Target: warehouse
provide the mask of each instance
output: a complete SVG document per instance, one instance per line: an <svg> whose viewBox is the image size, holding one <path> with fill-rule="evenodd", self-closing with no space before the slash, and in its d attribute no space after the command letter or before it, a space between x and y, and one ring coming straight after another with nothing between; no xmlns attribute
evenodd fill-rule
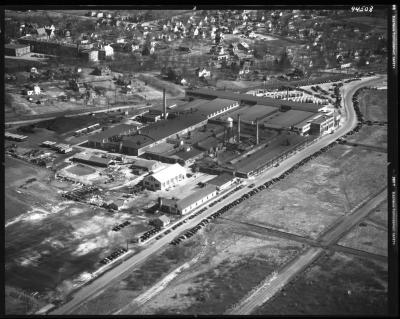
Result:
<svg viewBox="0 0 400 319"><path fill-rule="evenodd" d="M310 123L310 132L313 134L321 134L325 132L333 129L335 124L335 121L333 116L326 116L324 115L314 120Z"/></svg>
<svg viewBox="0 0 400 319"><path fill-rule="evenodd" d="M226 99L221 98L218 98L206 103L198 105L197 108L200 112L203 115L210 119L216 116L233 109L239 106L239 104L237 101Z"/></svg>
<svg viewBox="0 0 400 319"><path fill-rule="evenodd" d="M233 174L223 173L222 174L217 176L209 181L207 181L207 184L215 186L218 191L223 190L231 186L236 180L235 176Z"/></svg>
<svg viewBox="0 0 400 319"><path fill-rule="evenodd" d="M124 137L121 144L120 151L125 154L139 156L143 154L154 146L165 141L169 138L180 136L199 127L200 127L207 123L207 118L197 112L193 113L183 114L178 117L166 120L161 120L146 127L141 128L138 130L138 134L130 136Z"/></svg>
<svg viewBox="0 0 400 319"><path fill-rule="evenodd" d="M30 47L29 45L17 44L5 44L4 49L4 54L7 56L15 56L17 57L22 56L29 53L30 51Z"/></svg>
<svg viewBox="0 0 400 319"><path fill-rule="evenodd" d="M90 165L95 166L104 167L108 167L112 162L112 160L105 158L100 157L88 154L84 154L80 153L82 154L76 154L72 159L72 161Z"/></svg>
<svg viewBox="0 0 400 319"><path fill-rule="evenodd" d="M280 127L288 129L297 124L306 120L310 120L314 119L318 115L312 112L308 112L299 110L289 110L285 112L279 112L275 113L264 119L264 127L268 127L269 124Z"/></svg>
<svg viewBox="0 0 400 319"><path fill-rule="evenodd" d="M154 191L159 190L164 190L168 188L176 185L184 179L186 174L186 170L182 166L178 164L173 164L155 172L145 177L143 181L143 184L146 188Z"/></svg>
<svg viewBox="0 0 400 319"><path fill-rule="evenodd" d="M114 127L110 128L98 133L91 136L90 135L88 141L88 145L89 147L98 148L106 148L105 145L106 143L111 141L115 138L122 136L127 135L136 131L137 130L137 126L133 125L121 124Z"/></svg>
<svg viewBox="0 0 400 319"><path fill-rule="evenodd" d="M21 135L17 134L9 133L10 132L5 132L5 138L11 140L18 141L20 142L25 140L29 137Z"/></svg>
<svg viewBox="0 0 400 319"><path fill-rule="evenodd" d="M161 209L167 212L174 214L184 215L195 209L201 205L217 195L217 191L215 185L206 185L205 187L198 190L194 193L182 199L172 198L171 199L165 198L159 199L160 210Z"/></svg>

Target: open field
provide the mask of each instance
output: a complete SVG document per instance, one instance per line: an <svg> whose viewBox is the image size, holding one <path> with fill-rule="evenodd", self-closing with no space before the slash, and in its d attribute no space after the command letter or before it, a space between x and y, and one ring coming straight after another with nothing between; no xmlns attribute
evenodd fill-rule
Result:
<svg viewBox="0 0 400 319"><path fill-rule="evenodd" d="M203 315L222 314L234 303L238 301L264 278L299 253L304 247L300 244L292 241L254 233L247 226L235 224L225 220L221 220L214 224L209 225L201 236L205 237L208 243L204 255L188 272L183 274L170 284L168 288L139 310L138 314L194 314Z"/></svg>
<svg viewBox="0 0 400 319"><path fill-rule="evenodd" d="M386 160L381 153L373 152L360 149L352 149L346 146L336 146L328 152L303 166L297 170L284 180L276 184L267 191L257 194L242 204L237 206L227 213L226 217L233 220L237 220L264 226L308 237L315 238L337 218L355 206L365 198L373 194L386 183Z"/></svg>
<svg viewBox="0 0 400 319"><path fill-rule="evenodd" d="M123 312L118 314L221 314L233 303L238 300L270 273L297 254L305 246L289 240L275 238L264 234L254 233L247 226L220 219L216 224L212 224L195 236L178 246L169 246L162 252L148 260L128 277L115 284L81 307L75 314L109 314L114 313L124 307ZM189 261L195 256L200 256L196 264L181 273L169 283L168 287L139 308L137 304L127 305L140 294L160 280L177 267L178 263L168 257L173 251L178 251L181 256L179 264Z"/></svg>
<svg viewBox="0 0 400 319"><path fill-rule="evenodd" d="M387 114L387 90L363 90L359 96L359 107L366 120L377 121L388 121Z"/></svg>
<svg viewBox="0 0 400 319"><path fill-rule="evenodd" d="M326 255L317 260L311 267L272 299L254 312L255 315L379 315L384 315L387 311L387 265L382 262L374 261L335 252L333 256Z"/></svg>
<svg viewBox="0 0 400 319"><path fill-rule="evenodd" d="M351 135L345 138L347 141L353 143L358 143L380 147L387 148L387 144L388 134L386 126L370 126L364 125L357 134Z"/></svg>
<svg viewBox="0 0 400 319"><path fill-rule="evenodd" d="M5 218L6 222L10 221L31 209L33 204L35 203L40 206L56 204L58 201L57 190L48 183L49 178L52 176L52 172L32 164L26 163L20 160L5 156ZM31 180L34 179L34 181L27 183L27 181Z"/></svg>
<svg viewBox="0 0 400 319"><path fill-rule="evenodd" d="M357 249L369 252L380 255L388 255L388 244L387 240L388 236L387 229L382 228L372 224L363 221L351 230L346 236L341 239L338 243L340 245Z"/></svg>
<svg viewBox="0 0 400 319"><path fill-rule="evenodd" d="M112 314L128 304L137 296L178 266L191 259L200 249L199 238L178 246L170 246L151 257L143 264L134 269L131 274L121 280L117 281L113 285L101 292L96 296L79 307L73 314L92 314L101 315Z"/></svg>
<svg viewBox="0 0 400 319"><path fill-rule="evenodd" d="M368 216L368 219L374 222L378 223L382 225L386 225L387 227L388 221L388 203L389 202L385 201L376 208L375 211Z"/></svg>

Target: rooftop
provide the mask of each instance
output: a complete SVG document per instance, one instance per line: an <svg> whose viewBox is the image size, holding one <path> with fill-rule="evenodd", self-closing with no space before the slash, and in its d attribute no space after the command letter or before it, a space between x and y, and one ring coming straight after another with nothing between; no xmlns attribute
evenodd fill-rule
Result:
<svg viewBox="0 0 400 319"><path fill-rule="evenodd" d="M165 182L171 179L180 174L186 174L186 170L181 165L176 163L176 164L171 165L167 166L164 168L157 171L151 175L161 183Z"/></svg>
<svg viewBox="0 0 400 319"><path fill-rule="evenodd" d="M89 138L90 141L102 141L103 139L107 139L114 136L119 135L123 135L128 133L137 129L137 126L133 125L123 124L121 124L107 129L91 136Z"/></svg>
<svg viewBox="0 0 400 319"><path fill-rule="evenodd" d="M25 48L30 46L26 44L25 45L23 44L5 44L5 48L8 49L12 49Z"/></svg>
<svg viewBox="0 0 400 319"><path fill-rule="evenodd" d="M285 112L278 112L273 114L267 118L265 119L264 123L269 124L285 127L289 127L308 119L311 120L311 118L315 117L316 114L312 112L308 112L299 110L289 110Z"/></svg>
<svg viewBox="0 0 400 319"><path fill-rule="evenodd" d="M184 209L189 206L203 198L216 191L216 187L213 185L207 185L204 187L199 189L195 192L188 196L182 199L178 200L177 205L182 209Z"/></svg>
<svg viewBox="0 0 400 319"><path fill-rule="evenodd" d="M275 99L267 97L259 97L249 94L236 93L231 91L206 89L202 88L196 89L186 90L187 94L194 94L205 97L214 97L233 100L239 101L240 100L247 103L251 103L271 106L274 107L279 107L283 105L298 109L302 109L310 111L317 112L322 106L310 103L302 103L290 101Z"/></svg>
<svg viewBox="0 0 400 319"><path fill-rule="evenodd" d="M227 173L222 173L224 174L219 175L212 179L207 182L209 184L217 186L221 186L234 179L235 179L235 176Z"/></svg>

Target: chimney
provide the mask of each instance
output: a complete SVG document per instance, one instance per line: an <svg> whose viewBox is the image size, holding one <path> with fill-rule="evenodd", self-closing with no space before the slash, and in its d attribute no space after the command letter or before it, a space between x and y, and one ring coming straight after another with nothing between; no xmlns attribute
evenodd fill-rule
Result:
<svg viewBox="0 0 400 319"><path fill-rule="evenodd" d="M260 144L259 143L259 126L258 119L256 119L256 145Z"/></svg>
<svg viewBox="0 0 400 319"><path fill-rule="evenodd" d="M166 98L166 90L164 87L163 92L163 118L166 119L167 119L167 113Z"/></svg>
<svg viewBox="0 0 400 319"><path fill-rule="evenodd" d="M238 136L237 141L239 145L240 142L240 123L241 125L240 120L240 114L238 114L238 125L237 132Z"/></svg>

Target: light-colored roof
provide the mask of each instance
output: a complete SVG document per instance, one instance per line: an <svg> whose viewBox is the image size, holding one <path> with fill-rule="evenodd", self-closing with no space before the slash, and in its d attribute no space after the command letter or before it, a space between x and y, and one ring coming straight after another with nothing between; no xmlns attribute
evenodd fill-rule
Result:
<svg viewBox="0 0 400 319"><path fill-rule="evenodd" d="M165 182L175 177L180 174L186 174L186 173L185 169L179 164L177 163L166 167L165 168L154 173L151 176L156 179L161 183Z"/></svg>
<svg viewBox="0 0 400 319"><path fill-rule="evenodd" d="M184 209L195 203L201 199L216 191L216 186L214 185L206 185L206 186L198 190L194 193L184 198L179 200L177 203L178 207L183 210Z"/></svg>

